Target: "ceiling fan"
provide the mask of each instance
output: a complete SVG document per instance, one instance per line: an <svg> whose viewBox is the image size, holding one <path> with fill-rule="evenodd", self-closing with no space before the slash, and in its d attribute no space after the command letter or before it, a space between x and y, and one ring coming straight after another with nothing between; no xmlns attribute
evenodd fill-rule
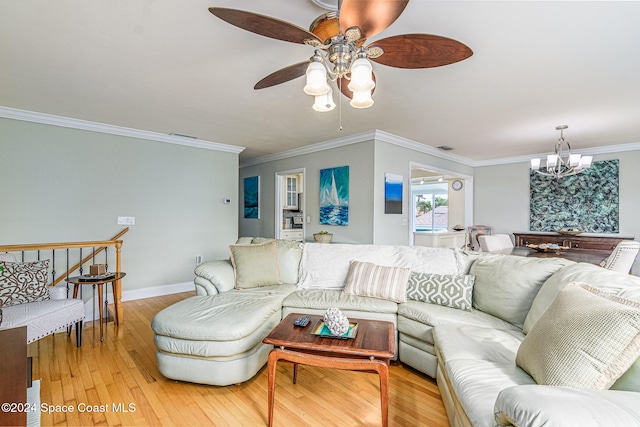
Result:
<svg viewBox="0 0 640 427"><path fill-rule="evenodd" d="M285 67L263 78L254 86L255 90L274 86L307 74L307 82L304 91L317 98L313 108L319 111L329 111L335 106L327 80L335 81L340 91L351 100L351 105L357 108L366 108L373 104L371 97L376 82L369 60L392 67L410 69L438 67L461 61L474 54L469 47L459 41L431 34L406 34L386 37L364 47L366 40L386 29L402 14L410 0L340 0L338 4L338 10L322 14L312 22L308 31L301 27L272 17L242 10L216 7L208 8L212 14L235 26L260 35L288 42L306 44L316 49L310 59Z"/></svg>

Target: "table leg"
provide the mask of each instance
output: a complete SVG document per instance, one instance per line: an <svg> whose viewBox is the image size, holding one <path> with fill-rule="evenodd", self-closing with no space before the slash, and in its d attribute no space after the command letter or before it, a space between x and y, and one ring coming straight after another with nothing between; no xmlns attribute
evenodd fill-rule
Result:
<svg viewBox="0 0 640 427"><path fill-rule="evenodd" d="M73 299L76 299L77 297L79 285L78 284L74 284L73 293ZM70 338L73 326L72 325L67 328L68 337L69 336Z"/></svg>
<svg viewBox="0 0 640 427"><path fill-rule="evenodd" d="M98 300L99 314L100 336L100 342L104 341L103 328L103 324L102 320L103 316L102 297L103 284L99 284L98 286L97 284L98 292Z"/></svg>
<svg viewBox="0 0 640 427"><path fill-rule="evenodd" d="M275 397L275 388L276 370L278 358L278 351L274 349L270 353L268 359L268 426L271 427L273 422L274 399Z"/></svg>
<svg viewBox="0 0 640 427"><path fill-rule="evenodd" d="M298 364L296 363L294 363L293 372L293 384L296 384L297 382Z"/></svg>
<svg viewBox="0 0 640 427"><path fill-rule="evenodd" d="M388 363L387 363L383 365L377 365L376 371L378 372L380 379L381 408L382 422L383 427L388 427L388 407L389 399L388 401L389 393L389 374Z"/></svg>
<svg viewBox="0 0 640 427"><path fill-rule="evenodd" d="M112 293L114 301L114 316L115 326L119 326L120 323L119 318L119 307L120 307L116 291L117 287L116 283L119 283L119 281L113 281L115 282L111 282L112 288Z"/></svg>

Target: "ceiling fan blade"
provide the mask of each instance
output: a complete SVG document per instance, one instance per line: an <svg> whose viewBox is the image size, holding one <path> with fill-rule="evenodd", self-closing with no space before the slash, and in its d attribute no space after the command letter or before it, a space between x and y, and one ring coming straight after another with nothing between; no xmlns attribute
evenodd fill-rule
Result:
<svg viewBox="0 0 640 427"><path fill-rule="evenodd" d="M260 80L254 87L255 90L261 89L277 85L305 75L309 62L309 60L294 64L276 71Z"/></svg>
<svg viewBox="0 0 640 427"><path fill-rule="evenodd" d="M245 11L233 9L214 7L210 7L209 10L212 14L225 21L233 25L248 31L264 36L294 43L299 43L303 44L305 39L319 40L317 36L301 27L295 25L278 19L267 16Z"/></svg>
<svg viewBox="0 0 640 427"><path fill-rule="evenodd" d="M398 68L429 68L447 65L464 60L473 55L473 51L469 47L462 43L452 39L440 36L427 34L404 34L390 37L376 41L371 45L380 47L385 51L381 56L369 59L375 62L385 65Z"/></svg>
<svg viewBox="0 0 640 427"><path fill-rule="evenodd" d="M342 93L344 95L348 98L351 99L353 98L353 93L348 87L349 82L350 84L350 80L345 77L341 78L339 78L336 82L337 85L339 89ZM375 84L376 80L375 73L372 72L372 78ZM375 93L376 86L372 90L372 94Z"/></svg>
<svg viewBox="0 0 640 427"><path fill-rule="evenodd" d="M390 26L401 15L410 0L343 0L340 12L340 28L343 34L349 28L355 26L359 27L362 33L362 38L369 38Z"/></svg>

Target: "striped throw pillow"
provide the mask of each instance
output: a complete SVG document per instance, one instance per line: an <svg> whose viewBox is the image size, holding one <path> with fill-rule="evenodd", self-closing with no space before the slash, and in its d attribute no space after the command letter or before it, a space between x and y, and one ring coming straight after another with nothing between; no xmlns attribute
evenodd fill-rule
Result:
<svg viewBox="0 0 640 427"><path fill-rule="evenodd" d="M406 302L406 286L411 272L410 268L392 267L377 265L372 263L356 261L351 261L346 283L342 293L346 294L371 297L389 300L396 302Z"/></svg>

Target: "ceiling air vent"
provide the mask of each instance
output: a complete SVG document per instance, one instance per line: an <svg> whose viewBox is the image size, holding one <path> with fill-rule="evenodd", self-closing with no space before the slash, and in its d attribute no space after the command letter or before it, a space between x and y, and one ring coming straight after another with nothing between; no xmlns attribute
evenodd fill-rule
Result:
<svg viewBox="0 0 640 427"><path fill-rule="evenodd" d="M443 145L439 146L437 148L442 150L445 151L449 151L453 150L453 148L449 146Z"/></svg>

